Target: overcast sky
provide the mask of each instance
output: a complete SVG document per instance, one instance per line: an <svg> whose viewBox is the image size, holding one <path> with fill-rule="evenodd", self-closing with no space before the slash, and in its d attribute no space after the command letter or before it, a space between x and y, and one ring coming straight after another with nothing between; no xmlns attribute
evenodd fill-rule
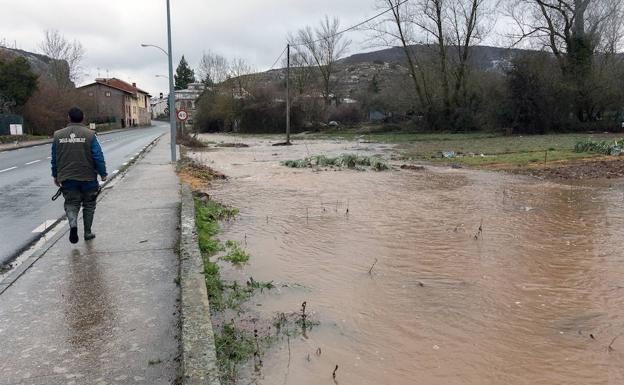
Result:
<svg viewBox="0 0 624 385"><path fill-rule="evenodd" d="M167 90L167 79L154 77L168 74L166 55L153 48L140 48L141 43L154 44L166 48L166 0L0 0L0 40L5 40L9 46L36 52L46 29L57 29L68 38L80 40L86 50L84 64L86 75L81 84L98 77L115 77L132 82L154 95ZM174 62L175 67L183 53L193 68L197 67L203 51L211 50L230 58L237 57L244 58L258 70L267 70L285 47L287 34L307 25L315 25L326 15L339 17L343 26L349 26L379 12L374 8L375 0L239 0L219 1L197 0L171 0ZM351 54L365 49L362 33L349 34L352 41Z"/></svg>

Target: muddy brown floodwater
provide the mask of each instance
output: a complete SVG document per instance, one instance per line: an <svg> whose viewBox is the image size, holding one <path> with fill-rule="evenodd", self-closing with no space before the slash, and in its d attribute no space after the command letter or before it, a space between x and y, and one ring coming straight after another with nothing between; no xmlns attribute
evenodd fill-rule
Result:
<svg viewBox="0 0 624 385"><path fill-rule="evenodd" d="M240 208L241 218L225 226L221 238L241 241L253 258L245 268L225 270L226 278L244 280L251 276L258 280L300 284L304 288L283 288L255 297L249 306L269 319L277 312L297 311L304 300L322 323L305 337L290 339L290 348L282 341L266 353L261 373L240 382L263 384L334 384L331 373L338 364L337 384L468 384L473 385L502 384L624 384L624 336L618 338L624 331L624 219L622 186L566 186L508 174L427 167L424 171L319 171L281 167L278 160L302 158L308 154L383 153L389 158L392 148L371 144L331 141L304 141L292 147L271 147L268 140L208 136L208 140L245 141L250 148L213 150L193 155L231 178L211 186L210 193L219 201ZM482 222L483 234L475 239Z"/></svg>

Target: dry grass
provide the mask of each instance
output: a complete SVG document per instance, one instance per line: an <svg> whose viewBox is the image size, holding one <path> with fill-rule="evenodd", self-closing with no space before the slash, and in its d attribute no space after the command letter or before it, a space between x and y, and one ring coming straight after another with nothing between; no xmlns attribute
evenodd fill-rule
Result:
<svg viewBox="0 0 624 385"><path fill-rule="evenodd" d="M208 183L216 179L226 179L225 175L216 171L209 167L201 164L188 158L184 158L178 163L177 172L182 182L190 184L194 190L199 190L206 187Z"/></svg>

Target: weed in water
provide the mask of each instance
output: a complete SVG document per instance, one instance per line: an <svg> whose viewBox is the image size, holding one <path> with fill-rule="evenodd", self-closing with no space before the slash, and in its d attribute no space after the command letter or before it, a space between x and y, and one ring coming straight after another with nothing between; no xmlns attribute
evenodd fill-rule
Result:
<svg viewBox="0 0 624 385"><path fill-rule="evenodd" d="M224 256L219 259L230 262L237 265L244 264L248 262L250 258L249 254L242 250L240 246L237 242L231 241L226 241L226 248L228 249L228 253Z"/></svg>
<svg viewBox="0 0 624 385"><path fill-rule="evenodd" d="M251 358L256 350L253 338L243 331L239 329L232 323L225 323L215 336L215 344L217 355L217 360L220 371L221 384L234 384L237 376L237 366Z"/></svg>
<svg viewBox="0 0 624 385"><path fill-rule="evenodd" d="M324 155L318 155L298 160L289 160L282 162L282 165L293 168L329 167L333 167L353 169L362 169L362 167L368 167L374 170L379 171L388 170L389 166L379 156L360 156L356 154L343 154L337 157L328 157Z"/></svg>
<svg viewBox="0 0 624 385"><path fill-rule="evenodd" d="M256 281L252 278L254 277L250 277L250 278L247 282L247 287L251 288L255 290L260 290L262 293L265 289L270 290L275 288L273 281L269 282L266 282Z"/></svg>

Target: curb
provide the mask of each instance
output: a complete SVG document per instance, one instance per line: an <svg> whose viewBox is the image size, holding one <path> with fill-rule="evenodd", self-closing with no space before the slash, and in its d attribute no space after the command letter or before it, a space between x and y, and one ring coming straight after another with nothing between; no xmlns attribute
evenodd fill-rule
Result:
<svg viewBox="0 0 624 385"><path fill-rule="evenodd" d="M194 200L190 186L185 184L181 190L181 228L180 251L181 325L182 363L181 367L182 383L186 385L220 385L218 366L207 291L205 279L203 258L199 249L195 224L195 211Z"/></svg>
<svg viewBox="0 0 624 385"><path fill-rule="evenodd" d="M38 250L36 251L14 270L9 272L4 279L0 280L0 296L15 282L36 262L53 246L63 237L64 237L70 229L66 229L59 232L55 235ZM131 166L135 164L139 157L150 151L154 146L165 134L163 134L155 139L146 146L123 170L116 174L111 176L102 186L102 192L96 201L100 202L107 195L105 188L121 177L125 176ZM24 247L21 252L11 258L5 263L9 264L36 242L58 226L66 217L64 214L62 217L58 219L44 232L31 241L28 246Z"/></svg>

